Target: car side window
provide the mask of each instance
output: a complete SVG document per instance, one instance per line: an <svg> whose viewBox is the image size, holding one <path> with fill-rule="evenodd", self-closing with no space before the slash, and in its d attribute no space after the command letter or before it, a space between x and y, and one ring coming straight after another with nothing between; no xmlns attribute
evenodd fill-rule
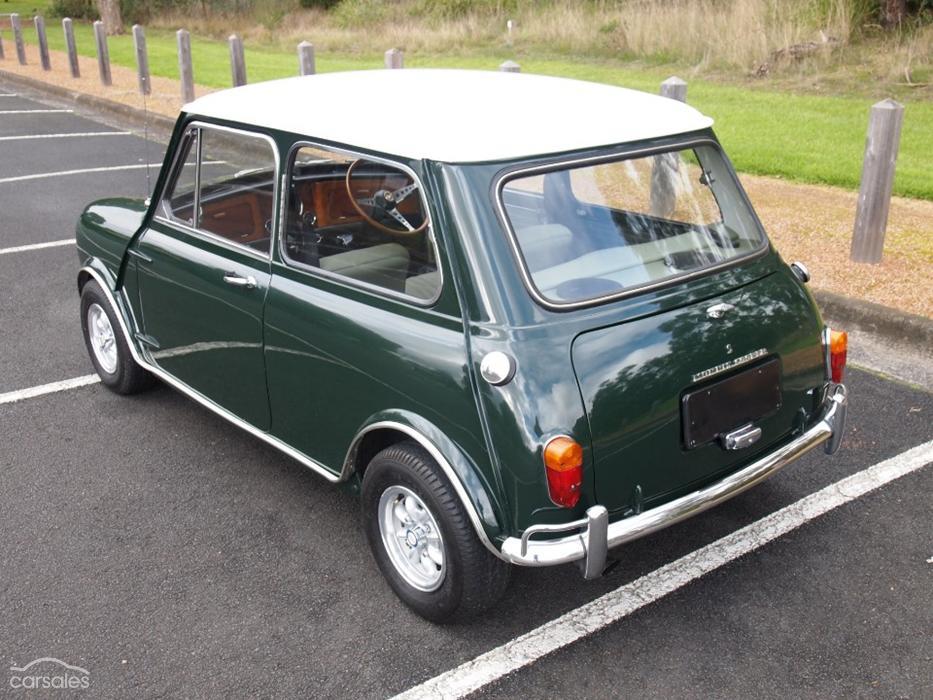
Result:
<svg viewBox="0 0 933 700"><path fill-rule="evenodd" d="M198 129L192 129L186 135L180 151L178 162L178 168L174 176L174 181L169 185L161 202L162 213L168 218L193 227L195 223L193 215L195 192L197 184Z"/></svg>
<svg viewBox="0 0 933 700"><path fill-rule="evenodd" d="M291 165L283 251L289 260L358 282L424 301L436 299L442 284L433 237L417 180L407 171L392 165L312 146L298 148Z"/></svg>
<svg viewBox="0 0 933 700"><path fill-rule="evenodd" d="M260 136L199 125L188 132L182 145L183 158L162 202L163 213L169 218L212 235L265 254L270 251L274 216L274 192L276 173L275 155L271 144Z"/></svg>

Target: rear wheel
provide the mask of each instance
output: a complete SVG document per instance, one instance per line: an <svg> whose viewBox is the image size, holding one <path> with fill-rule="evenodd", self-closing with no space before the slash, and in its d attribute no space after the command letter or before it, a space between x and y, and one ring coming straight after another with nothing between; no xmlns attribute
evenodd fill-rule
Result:
<svg viewBox="0 0 933 700"><path fill-rule="evenodd" d="M135 362L119 325L116 314L98 283L92 280L86 283L81 291L81 316L82 330L89 356L103 384L113 391L120 394L130 394L139 392L152 385L153 376Z"/></svg>
<svg viewBox="0 0 933 700"><path fill-rule="evenodd" d="M468 618L487 609L501 597L508 583L510 567L490 553L479 540L461 503L454 493L447 479L431 457L416 442L405 442L387 448L375 456L366 469L362 487L362 515L367 538L379 568L398 597L422 617L437 622Z"/></svg>

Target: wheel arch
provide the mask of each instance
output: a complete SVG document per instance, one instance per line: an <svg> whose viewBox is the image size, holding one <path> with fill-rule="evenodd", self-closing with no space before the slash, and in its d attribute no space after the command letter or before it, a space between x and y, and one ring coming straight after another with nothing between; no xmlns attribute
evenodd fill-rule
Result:
<svg viewBox="0 0 933 700"><path fill-rule="evenodd" d="M116 281L108 268L99 260L95 258L89 258L80 269L77 276L77 283L79 295L88 282L95 281L101 288L109 303L117 316L119 328L135 361L142 366L152 371L152 369L140 353L134 335L135 324L131 313L123 303L123 295L116 290Z"/></svg>
<svg viewBox="0 0 933 700"><path fill-rule="evenodd" d="M86 284L92 280L97 281L108 295L111 296L115 293L116 287L116 279L109 268L98 258L91 257L83 261L80 269L77 275L77 289L80 294Z"/></svg>
<svg viewBox="0 0 933 700"><path fill-rule="evenodd" d="M501 559L502 555L494 540L504 534L501 524L499 501L479 469L463 450L431 422L409 411L395 410L381 412L371 417L358 431L348 450L341 474L341 481L355 476L362 478L367 465L378 452L392 445L411 440L417 442L432 458L446 476L465 509L477 535L486 548Z"/></svg>

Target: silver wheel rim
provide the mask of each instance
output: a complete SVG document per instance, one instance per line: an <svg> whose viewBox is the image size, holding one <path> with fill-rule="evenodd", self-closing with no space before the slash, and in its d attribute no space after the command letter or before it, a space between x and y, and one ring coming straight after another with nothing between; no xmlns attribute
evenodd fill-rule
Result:
<svg viewBox="0 0 933 700"><path fill-rule="evenodd" d="M98 303L92 303L89 307L87 313L87 332L94 355L99 365L106 373L111 374L116 372L118 360L116 340L113 328L109 318L104 309Z"/></svg>
<svg viewBox="0 0 933 700"><path fill-rule="evenodd" d="M402 486L394 485L386 489L381 496L378 507L380 532L384 547L394 567L406 582L418 590L429 592L439 588L445 577L446 567L442 535L435 519L423 502L414 492Z"/></svg>

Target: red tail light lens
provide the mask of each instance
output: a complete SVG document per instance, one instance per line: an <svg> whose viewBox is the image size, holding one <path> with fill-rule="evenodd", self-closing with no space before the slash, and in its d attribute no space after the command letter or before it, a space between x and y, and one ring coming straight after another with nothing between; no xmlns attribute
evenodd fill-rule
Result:
<svg viewBox="0 0 933 700"><path fill-rule="evenodd" d="M583 456L582 447L574 440L565 436L559 436L549 441L545 447L544 454L549 495L552 501L557 505L569 508L574 506L579 502L583 471Z"/></svg>
<svg viewBox="0 0 933 700"><path fill-rule="evenodd" d="M844 331L831 330L829 336L829 350L831 378L834 383L841 383L843 379L847 356L847 333Z"/></svg>

